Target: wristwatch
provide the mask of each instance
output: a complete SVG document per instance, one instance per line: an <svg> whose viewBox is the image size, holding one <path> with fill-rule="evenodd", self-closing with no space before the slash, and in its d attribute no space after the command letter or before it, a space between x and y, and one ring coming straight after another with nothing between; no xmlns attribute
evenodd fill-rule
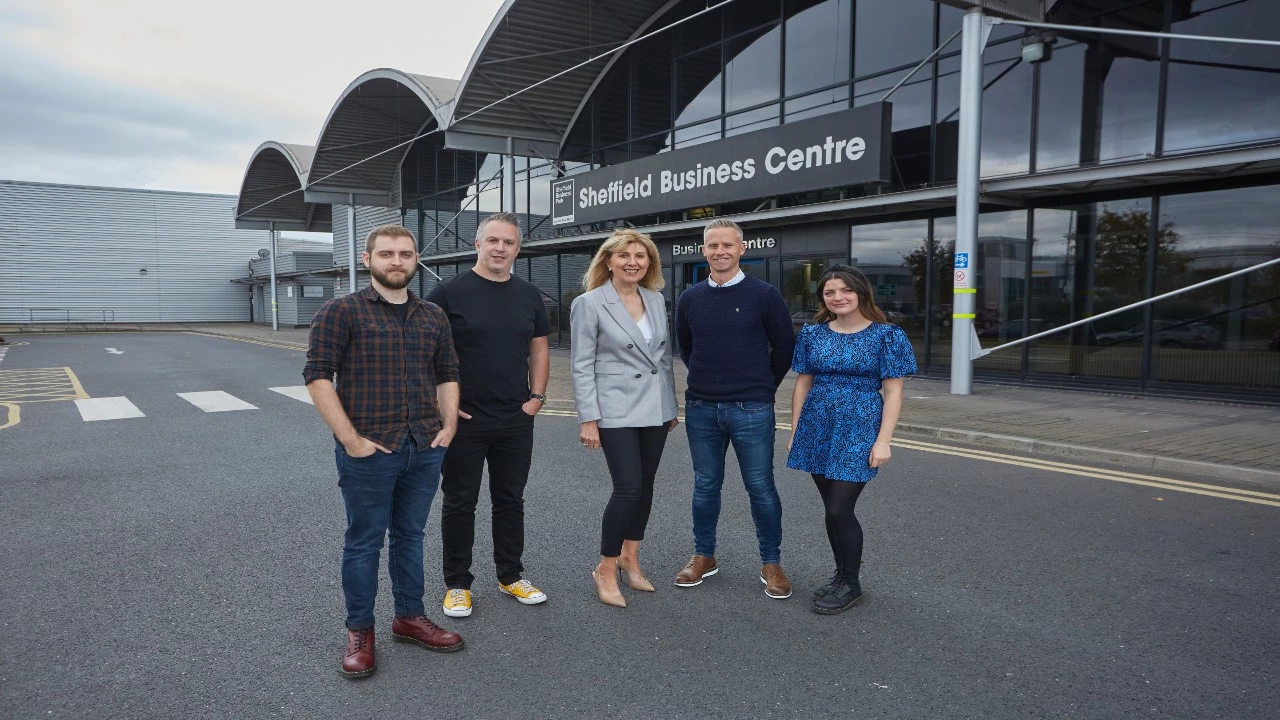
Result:
<svg viewBox="0 0 1280 720"><path fill-rule="evenodd" d="M540 401L544 406L546 403L546 396L543 394L531 393L528 399L536 399Z"/></svg>

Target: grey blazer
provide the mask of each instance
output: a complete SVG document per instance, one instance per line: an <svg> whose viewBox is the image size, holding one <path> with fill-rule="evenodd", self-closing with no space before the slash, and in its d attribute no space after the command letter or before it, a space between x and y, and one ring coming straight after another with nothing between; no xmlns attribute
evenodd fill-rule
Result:
<svg viewBox="0 0 1280 720"><path fill-rule="evenodd" d="M611 282L607 283L576 298L571 307L573 389L580 423L595 420L601 428L658 426L676 417L677 407L673 369L673 342L668 333L664 300L658 292L639 288L646 311L655 329L652 342L646 342L636 322L632 319Z"/></svg>

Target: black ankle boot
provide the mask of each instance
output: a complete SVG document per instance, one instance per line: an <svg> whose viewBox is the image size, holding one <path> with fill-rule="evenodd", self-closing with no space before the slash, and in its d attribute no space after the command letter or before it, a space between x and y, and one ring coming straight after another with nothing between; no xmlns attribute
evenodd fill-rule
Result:
<svg viewBox="0 0 1280 720"><path fill-rule="evenodd" d="M838 566L827 582L819 586L813 591L811 599L815 602L832 592L839 581L841 570Z"/></svg>
<svg viewBox="0 0 1280 720"><path fill-rule="evenodd" d="M858 602L862 596L857 569L844 569L837 574L835 583L830 591L813 602L813 610L820 614L838 614L848 609Z"/></svg>

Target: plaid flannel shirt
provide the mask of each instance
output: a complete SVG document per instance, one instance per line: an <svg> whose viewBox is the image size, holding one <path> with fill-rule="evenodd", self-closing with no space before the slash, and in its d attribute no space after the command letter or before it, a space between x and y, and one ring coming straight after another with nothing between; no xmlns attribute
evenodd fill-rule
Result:
<svg viewBox="0 0 1280 720"><path fill-rule="evenodd" d="M306 383L337 377L337 394L348 417L359 434L394 451L400 448L409 434L420 447L427 447L442 426L436 395L437 384L459 381L458 363L447 318L440 308L410 292L408 310L403 330L393 307L370 285L361 291L327 301L311 321L307 359L303 374Z"/></svg>

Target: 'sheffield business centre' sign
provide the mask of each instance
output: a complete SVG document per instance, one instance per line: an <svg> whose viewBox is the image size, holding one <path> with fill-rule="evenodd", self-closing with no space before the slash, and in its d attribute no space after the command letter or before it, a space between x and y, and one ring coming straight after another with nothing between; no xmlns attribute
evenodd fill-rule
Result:
<svg viewBox="0 0 1280 720"><path fill-rule="evenodd" d="M879 103L824 115L684 149L627 162L555 181L551 186L553 226L584 224L654 213L827 188L890 181L891 103Z"/></svg>

